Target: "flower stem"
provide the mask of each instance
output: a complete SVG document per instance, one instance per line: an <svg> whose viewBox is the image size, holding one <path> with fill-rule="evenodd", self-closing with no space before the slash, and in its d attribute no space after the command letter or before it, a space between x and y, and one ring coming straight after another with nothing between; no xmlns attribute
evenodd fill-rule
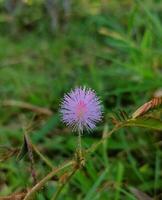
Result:
<svg viewBox="0 0 162 200"><path fill-rule="evenodd" d="M68 167L74 166L75 171L74 169L69 175L66 181L58 190L56 194L57 195L52 198L57 199L64 186L75 173L76 171L82 167L84 163L82 162L85 160L82 160L82 154L81 137L81 132L79 132L78 139L79 157L77 157L79 160L79 162L72 160L64 164L57 168L55 168L48 174L30 190L29 190L24 199L25 200L31 200L36 193L37 192L50 180L53 176L62 170ZM94 152L103 142L104 141L109 138L112 134L113 133L120 129L120 128L124 127L125 124L121 124L117 126L116 126L110 131L105 135L107 136L103 138L96 144L92 145L89 149L85 151L85 154L90 154ZM47 162L44 156L44 158L37 152L43 160L47 163L48 163L48 160ZM75 169L75 165L77 164L77 166ZM49 166L52 164L48 164Z"/></svg>
<svg viewBox="0 0 162 200"><path fill-rule="evenodd" d="M81 136L81 131L79 131L78 136L78 152L80 159L82 156L82 149Z"/></svg>

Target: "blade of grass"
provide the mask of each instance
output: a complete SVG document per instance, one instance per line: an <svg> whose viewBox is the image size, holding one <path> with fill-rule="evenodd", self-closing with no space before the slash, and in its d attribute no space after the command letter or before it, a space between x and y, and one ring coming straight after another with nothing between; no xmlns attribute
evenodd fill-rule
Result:
<svg viewBox="0 0 162 200"><path fill-rule="evenodd" d="M118 165L117 169L118 167L117 174L117 179L115 184L119 185L118 186L116 189L115 196L115 200L120 200L120 190L119 189L121 185L124 174L124 167L122 163L120 162L119 161Z"/></svg>
<svg viewBox="0 0 162 200"><path fill-rule="evenodd" d="M84 199L85 200L89 200L93 199L93 198L95 195L97 189L101 183L105 178L109 170L108 168L106 169L105 170L98 178L88 193Z"/></svg>
<svg viewBox="0 0 162 200"><path fill-rule="evenodd" d="M158 151L156 152L155 167L155 176L154 180L155 178L154 183L154 195L156 195L156 192L158 188L157 186L160 179L160 173L161 167L160 156L160 152Z"/></svg>

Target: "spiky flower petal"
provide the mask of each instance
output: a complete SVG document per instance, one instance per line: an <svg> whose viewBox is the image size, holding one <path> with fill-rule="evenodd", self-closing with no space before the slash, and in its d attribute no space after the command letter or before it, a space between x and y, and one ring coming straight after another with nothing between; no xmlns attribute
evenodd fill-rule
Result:
<svg viewBox="0 0 162 200"><path fill-rule="evenodd" d="M61 111L60 109L62 119L64 123L76 130L83 132L84 129L89 130L94 129L96 125L97 122L101 121L102 115L101 107L101 103L100 101L93 90L89 88L83 87L78 87L73 90L69 93L64 96L63 101L61 105Z"/></svg>

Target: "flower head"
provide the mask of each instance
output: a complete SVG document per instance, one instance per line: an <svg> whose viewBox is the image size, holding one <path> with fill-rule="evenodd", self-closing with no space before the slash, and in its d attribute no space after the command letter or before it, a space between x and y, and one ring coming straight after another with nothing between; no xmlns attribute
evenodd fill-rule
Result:
<svg viewBox="0 0 162 200"><path fill-rule="evenodd" d="M89 130L94 129L96 125L97 122L101 121L102 115L101 106L100 101L93 90L85 87L78 87L80 88L76 88L69 93L65 95L63 101L61 105L61 109L60 111L63 122L69 126L73 127L74 130L77 130L83 132L84 129Z"/></svg>

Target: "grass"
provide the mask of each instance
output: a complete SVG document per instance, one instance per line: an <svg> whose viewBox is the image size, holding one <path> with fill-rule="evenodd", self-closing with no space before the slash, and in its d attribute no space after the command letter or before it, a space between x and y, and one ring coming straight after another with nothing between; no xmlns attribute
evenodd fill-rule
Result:
<svg viewBox="0 0 162 200"><path fill-rule="evenodd" d="M10 28L9 24L3 22L4 30L1 30L0 45L0 85L1 101L12 99L23 101L39 106L51 109L55 113L51 117L36 121L38 127L30 135L32 141L49 160L53 165L57 166L73 156L77 143L77 135L73 133L61 123L58 114L60 101L64 93L77 85L86 85L95 89L102 99L104 106L104 120L92 134L86 134L82 137L83 145L86 149L101 138L104 130L112 127L109 114L120 109L124 110L129 114L142 104L150 99L156 90L162 87L161 65L162 61L162 34L161 17L162 3L154 0L142 1L110 1L101 10L101 4L97 0L93 2L87 1L76 4L67 29L54 36L45 29L48 23L47 19L38 23L32 31L23 30L15 37L9 32ZM68 200L79 199L89 200L93 199L98 200L110 199L118 200L122 199L135 200L136 198L129 188L134 187L157 199L160 199L162 185L161 172L162 168L160 158L162 154L160 141L161 137L160 132L139 128L128 128L113 135L94 153L88 158L85 168L77 172L63 189L58 199ZM20 147L23 141L23 125L32 120L34 113L14 107L1 107L0 118L0 145L14 148ZM28 156L19 162L13 157L4 162L0 162L0 195L7 195L15 191L21 191L32 186L32 177L30 177L30 166ZM39 200L51 199L58 186L57 181L51 180L35 198ZM34 154L35 166L38 179L42 178L49 172L49 168ZM1 156L8 151L1 147ZM81 6L83 11L77 10L77 6Z"/></svg>

